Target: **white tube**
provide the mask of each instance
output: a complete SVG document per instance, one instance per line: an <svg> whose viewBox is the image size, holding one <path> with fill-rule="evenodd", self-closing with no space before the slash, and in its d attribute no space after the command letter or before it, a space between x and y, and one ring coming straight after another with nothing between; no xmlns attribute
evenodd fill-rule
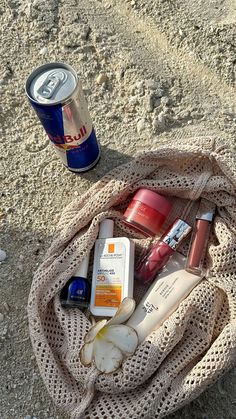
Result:
<svg viewBox="0 0 236 419"><path fill-rule="evenodd" d="M165 269L161 273L145 295L131 317L128 321L127 324L135 329L138 335L140 343L151 333L155 330L176 310L180 303L191 291L199 282L203 278L188 272L183 269L185 265L186 261L185 257L176 252L169 261Z"/></svg>

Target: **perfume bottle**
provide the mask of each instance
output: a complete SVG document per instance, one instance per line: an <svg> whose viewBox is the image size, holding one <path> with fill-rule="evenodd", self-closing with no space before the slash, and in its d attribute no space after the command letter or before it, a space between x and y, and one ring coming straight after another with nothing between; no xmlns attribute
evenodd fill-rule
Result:
<svg viewBox="0 0 236 419"><path fill-rule="evenodd" d="M166 264L170 257L190 232L191 228L186 222L178 218L173 224L164 234L158 242L151 246L147 253L139 263L135 271L135 277L140 280L144 282L149 282L153 281L156 276L162 269Z"/></svg>

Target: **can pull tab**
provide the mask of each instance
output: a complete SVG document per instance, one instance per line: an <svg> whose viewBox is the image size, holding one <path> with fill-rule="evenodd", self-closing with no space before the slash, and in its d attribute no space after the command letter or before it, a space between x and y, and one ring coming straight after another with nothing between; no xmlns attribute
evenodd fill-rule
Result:
<svg viewBox="0 0 236 419"><path fill-rule="evenodd" d="M61 71L54 71L49 74L43 83L39 88L37 92L40 96L46 99L47 99L51 98L56 91L64 84L67 78L67 74L65 72Z"/></svg>

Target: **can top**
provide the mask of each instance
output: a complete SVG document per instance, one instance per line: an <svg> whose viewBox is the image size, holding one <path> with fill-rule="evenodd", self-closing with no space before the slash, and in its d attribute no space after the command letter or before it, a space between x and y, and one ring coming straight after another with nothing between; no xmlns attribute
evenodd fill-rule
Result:
<svg viewBox="0 0 236 419"><path fill-rule="evenodd" d="M66 101L71 95L74 91L77 85L77 77L76 73L73 68L66 64L60 63L49 63L39 67L32 72L28 78L26 82L26 92L29 98L35 102L41 104L48 105L52 105L59 104Z"/></svg>

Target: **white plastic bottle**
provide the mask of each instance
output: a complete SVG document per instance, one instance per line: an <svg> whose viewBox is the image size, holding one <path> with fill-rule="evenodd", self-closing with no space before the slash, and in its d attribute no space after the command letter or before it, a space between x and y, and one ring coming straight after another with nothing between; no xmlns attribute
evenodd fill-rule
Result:
<svg viewBox="0 0 236 419"><path fill-rule="evenodd" d="M125 297L133 297L133 291L134 259L134 243L126 237L119 237L113 238L114 220L106 219L101 222L99 236L95 243L93 273L90 306L91 313L96 316L111 317L115 314L120 303Z"/></svg>

